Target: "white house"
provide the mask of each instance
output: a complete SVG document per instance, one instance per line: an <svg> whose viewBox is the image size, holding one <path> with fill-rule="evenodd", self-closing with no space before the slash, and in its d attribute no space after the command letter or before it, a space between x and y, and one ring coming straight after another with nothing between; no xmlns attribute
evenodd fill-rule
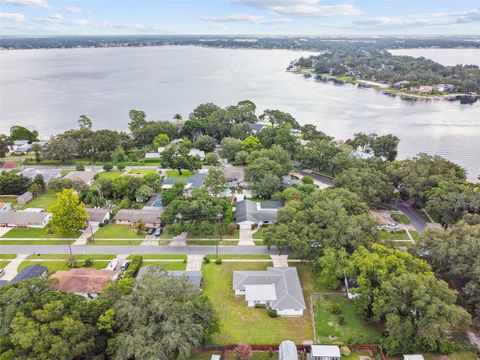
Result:
<svg viewBox="0 0 480 360"><path fill-rule="evenodd" d="M150 152L145 154L145 159L156 159L160 158L160 154L156 152Z"/></svg>
<svg viewBox="0 0 480 360"><path fill-rule="evenodd" d="M348 277L344 277L344 282L347 295L348 299L352 300L353 299L361 295L357 293L353 291L352 290L359 287L355 280L352 279Z"/></svg>
<svg viewBox="0 0 480 360"><path fill-rule="evenodd" d="M0 226L9 227L23 227L40 228L44 228L48 224L52 217L52 213L46 212L20 211L11 211L7 212L0 212Z"/></svg>
<svg viewBox="0 0 480 360"><path fill-rule="evenodd" d="M31 144L29 144L28 140L16 140L17 141L14 141L12 147L11 145L11 149L12 153L17 154L26 154L30 151L32 147Z"/></svg>
<svg viewBox="0 0 480 360"><path fill-rule="evenodd" d="M338 346L334 345L311 345L311 360L340 360L341 358L340 348Z"/></svg>
<svg viewBox="0 0 480 360"><path fill-rule="evenodd" d="M233 289L236 296L245 296L245 300L248 307L254 307L258 304L262 304L271 309L276 310L278 316L302 316L306 307L300 282L296 267L268 267L266 271L233 271Z"/></svg>
<svg viewBox="0 0 480 360"><path fill-rule="evenodd" d="M0 212L7 212L12 210L12 208L11 203L0 203Z"/></svg>

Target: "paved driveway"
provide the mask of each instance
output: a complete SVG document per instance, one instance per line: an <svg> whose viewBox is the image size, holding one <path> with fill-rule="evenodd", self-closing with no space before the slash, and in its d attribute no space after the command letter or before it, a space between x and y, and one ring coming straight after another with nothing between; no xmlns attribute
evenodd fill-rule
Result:
<svg viewBox="0 0 480 360"><path fill-rule="evenodd" d="M187 258L186 271L200 271L201 269L202 264L204 255L188 255Z"/></svg>
<svg viewBox="0 0 480 360"><path fill-rule="evenodd" d="M1 280L7 280L9 281L13 279L17 274L17 270L18 266L31 254L20 254L8 264L4 267L5 273L2 277Z"/></svg>
<svg viewBox="0 0 480 360"><path fill-rule="evenodd" d="M241 246L254 246L255 244L253 241L252 236L255 230L246 230L240 229L239 232L239 241L238 245Z"/></svg>
<svg viewBox="0 0 480 360"><path fill-rule="evenodd" d="M169 246L174 247L179 247L183 246L185 247L187 245L186 240L187 236L187 232L184 232L172 238L172 240L169 245Z"/></svg>

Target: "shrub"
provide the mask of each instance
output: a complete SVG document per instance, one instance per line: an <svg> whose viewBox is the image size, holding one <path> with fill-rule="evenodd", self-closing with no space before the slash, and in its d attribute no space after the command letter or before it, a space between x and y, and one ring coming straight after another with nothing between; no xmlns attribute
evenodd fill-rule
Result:
<svg viewBox="0 0 480 360"><path fill-rule="evenodd" d="M103 222L99 223L98 225L100 228L105 226L105 223Z"/></svg>
<svg viewBox="0 0 480 360"><path fill-rule="evenodd" d="M67 264L69 268L77 268L78 266L77 260L75 256L69 256L67 259Z"/></svg>
<svg viewBox="0 0 480 360"><path fill-rule="evenodd" d="M113 169L113 166L110 164L106 164L103 166L103 170L108 171L109 171Z"/></svg>
<svg viewBox="0 0 480 360"><path fill-rule="evenodd" d="M241 343L242 344L238 344L238 345L234 350L236 357L240 360L247 360L251 358L252 354L252 350L250 345Z"/></svg>
<svg viewBox="0 0 480 360"><path fill-rule="evenodd" d="M131 259L130 263L127 269L123 274L124 277L135 277L138 271L142 264L142 256L136 255L134 256L132 256Z"/></svg>
<svg viewBox="0 0 480 360"><path fill-rule="evenodd" d="M184 263L186 264L187 263L187 259L184 259L183 262Z"/></svg>
<svg viewBox="0 0 480 360"><path fill-rule="evenodd" d="M351 354L351 350L346 346L342 346L340 349L341 355L347 357Z"/></svg>
<svg viewBox="0 0 480 360"><path fill-rule="evenodd" d="M313 178L309 176L304 176L302 179L303 184L313 184Z"/></svg>
<svg viewBox="0 0 480 360"><path fill-rule="evenodd" d="M92 266L93 262L91 259L85 259L83 265L83 267L88 267Z"/></svg>
<svg viewBox="0 0 480 360"><path fill-rule="evenodd" d="M237 228L237 225L234 223L229 223L226 230L227 234L232 235Z"/></svg>
<svg viewBox="0 0 480 360"><path fill-rule="evenodd" d="M209 264L210 263L210 259L209 258L205 256L203 259L203 261L205 264Z"/></svg>
<svg viewBox="0 0 480 360"><path fill-rule="evenodd" d="M338 324L341 325L345 325L345 317L343 315L339 315L338 320Z"/></svg>
<svg viewBox="0 0 480 360"><path fill-rule="evenodd" d="M333 303L328 305L327 309L330 313L338 315L338 314L342 314L343 311L342 310L340 306L340 305Z"/></svg>
<svg viewBox="0 0 480 360"><path fill-rule="evenodd" d="M268 312L269 317L274 318L278 317L277 311L272 309L269 309Z"/></svg>
<svg viewBox="0 0 480 360"><path fill-rule="evenodd" d="M267 305L258 303L253 307L260 309L264 309L267 307L265 306Z"/></svg>
<svg viewBox="0 0 480 360"><path fill-rule="evenodd" d="M82 165L77 165L76 167L76 171L85 171L85 167Z"/></svg>
<svg viewBox="0 0 480 360"><path fill-rule="evenodd" d="M117 168L119 171L124 171L125 170L125 166L123 165L118 165Z"/></svg>
<svg viewBox="0 0 480 360"><path fill-rule="evenodd" d="M222 264L222 259L220 258L216 258L215 263L215 264L219 265Z"/></svg>

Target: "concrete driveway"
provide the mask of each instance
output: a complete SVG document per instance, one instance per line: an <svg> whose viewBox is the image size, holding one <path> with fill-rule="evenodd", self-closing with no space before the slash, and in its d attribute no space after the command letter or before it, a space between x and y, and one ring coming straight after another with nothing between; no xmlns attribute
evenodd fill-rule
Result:
<svg viewBox="0 0 480 360"><path fill-rule="evenodd" d="M241 246L255 246L255 244L253 241L252 234L257 230L246 230L240 229L239 232L239 241L238 245Z"/></svg>
<svg viewBox="0 0 480 360"><path fill-rule="evenodd" d="M169 246L174 247L179 247L183 246L185 247L187 245L186 240L187 236L187 232L184 232L172 238L172 240L169 245Z"/></svg>
<svg viewBox="0 0 480 360"><path fill-rule="evenodd" d="M1 280L7 280L9 281L13 279L17 274L17 270L18 266L31 254L18 254L17 257L4 267L5 274L2 276Z"/></svg>
<svg viewBox="0 0 480 360"><path fill-rule="evenodd" d="M204 255L187 255L187 258L186 271L200 271L202 266L203 260Z"/></svg>

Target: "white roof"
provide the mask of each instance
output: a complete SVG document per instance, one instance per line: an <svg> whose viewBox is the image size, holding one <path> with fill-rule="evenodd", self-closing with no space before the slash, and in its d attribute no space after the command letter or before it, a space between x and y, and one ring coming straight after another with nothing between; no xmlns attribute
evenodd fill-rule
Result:
<svg viewBox="0 0 480 360"><path fill-rule="evenodd" d="M279 354L278 356L279 360L298 360L298 354L296 346L294 342L290 340L285 340L283 341L282 341L279 347Z"/></svg>
<svg viewBox="0 0 480 360"><path fill-rule="evenodd" d="M402 356L404 356L404 360L424 360L424 359L423 355L419 354L406 354Z"/></svg>
<svg viewBox="0 0 480 360"><path fill-rule="evenodd" d="M211 360L220 360L221 356L222 355L212 354L211 356Z"/></svg>
<svg viewBox="0 0 480 360"><path fill-rule="evenodd" d="M273 301L277 299L276 291L274 284L268 284L266 285L262 284L258 285L255 284L251 285L245 285L245 301Z"/></svg>
<svg viewBox="0 0 480 360"><path fill-rule="evenodd" d="M311 352L313 357L336 357L340 358L341 356L340 349L338 346L332 345L312 345L311 348Z"/></svg>

